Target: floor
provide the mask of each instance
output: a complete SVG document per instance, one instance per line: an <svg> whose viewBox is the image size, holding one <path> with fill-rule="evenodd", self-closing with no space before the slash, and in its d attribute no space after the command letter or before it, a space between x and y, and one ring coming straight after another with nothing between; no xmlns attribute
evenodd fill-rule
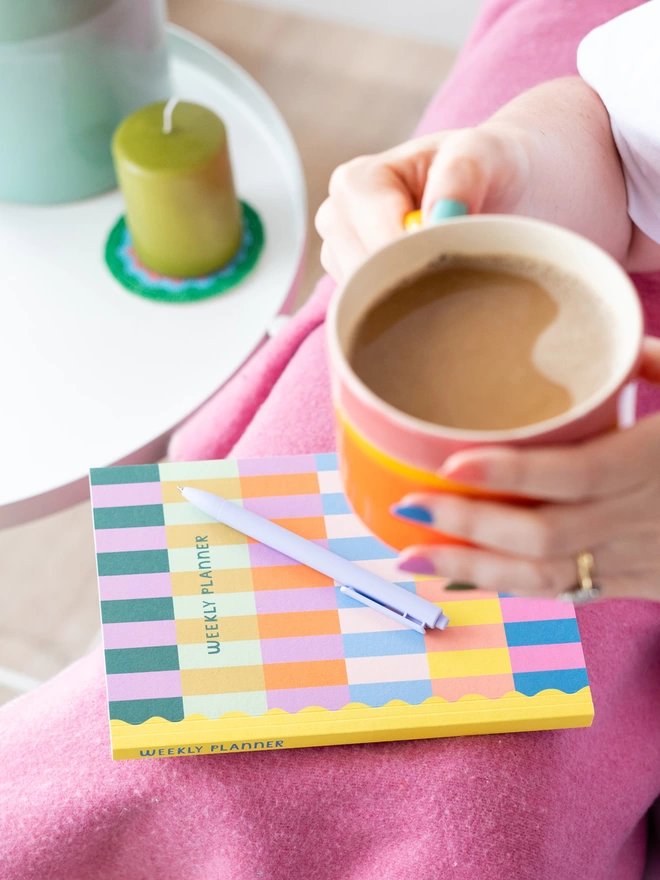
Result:
<svg viewBox="0 0 660 880"><path fill-rule="evenodd" d="M406 138L453 62L454 52L404 39L215 0L169 0L170 19L206 38L235 59L264 86L283 112L302 153L309 193L310 223L326 192L328 178L336 165L356 155L381 150ZM0 704L53 675L86 652L98 641L99 619L89 503L85 503L35 522L0 532ZM298 305L308 296L321 272L318 257L321 245L313 232L308 263L300 293Z"/></svg>

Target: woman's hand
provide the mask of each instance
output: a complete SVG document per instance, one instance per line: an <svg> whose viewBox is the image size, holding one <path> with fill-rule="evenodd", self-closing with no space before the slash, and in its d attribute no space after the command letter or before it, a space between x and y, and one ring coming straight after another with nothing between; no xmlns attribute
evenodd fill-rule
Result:
<svg viewBox="0 0 660 880"><path fill-rule="evenodd" d="M415 494L404 498L396 510L400 517L429 522L429 527L468 541L476 547L445 546L407 548L400 564L401 570L425 574L433 573L488 590L550 598L577 585L576 555L585 550L594 554L594 582L601 587L603 597L660 599L660 415L645 419L632 428L575 446L526 450L491 448L459 453L447 460L442 475L490 491L521 494L548 502L535 510L452 495ZM646 339L641 377L660 386L660 339Z"/></svg>
<svg viewBox="0 0 660 880"><path fill-rule="evenodd" d="M338 282L344 279L367 255L402 234L405 214L421 207L425 218L432 217L432 208L440 199L465 203L469 213L503 213L520 214L560 224L593 240L633 271L649 271L659 267L658 246L650 253L636 241L626 207L625 182L607 111L598 96L579 76L548 82L518 96L481 126L426 136L377 155L358 158L339 167L331 178L329 196L316 215L317 229L324 241L321 258L324 267Z"/></svg>
<svg viewBox="0 0 660 880"><path fill-rule="evenodd" d="M521 209L523 197L527 190L529 164L525 148L526 139L523 133L510 126L491 122L476 128L436 134L416 139L377 155L357 158L339 167L332 176L329 189L330 195L317 212L316 227L324 241L321 256L322 265L336 281L341 281L369 254L402 234L405 215L421 206L424 217L428 217L437 201L446 199L463 202L471 213L515 213Z"/></svg>

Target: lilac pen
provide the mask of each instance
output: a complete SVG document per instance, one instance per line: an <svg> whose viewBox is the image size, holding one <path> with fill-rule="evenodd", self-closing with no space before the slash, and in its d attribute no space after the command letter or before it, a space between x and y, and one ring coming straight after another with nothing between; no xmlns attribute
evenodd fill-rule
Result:
<svg viewBox="0 0 660 880"><path fill-rule="evenodd" d="M341 585L341 591L358 602L379 612L422 634L429 628L445 629L450 621L439 607L427 600L367 571L324 548L224 498L200 489L178 487L184 498L209 517L234 529L331 578Z"/></svg>

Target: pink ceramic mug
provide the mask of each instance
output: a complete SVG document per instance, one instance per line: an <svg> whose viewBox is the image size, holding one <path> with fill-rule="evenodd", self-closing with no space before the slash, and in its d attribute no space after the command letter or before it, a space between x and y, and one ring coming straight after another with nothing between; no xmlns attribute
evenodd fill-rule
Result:
<svg viewBox="0 0 660 880"><path fill-rule="evenodd" d="M415 544L454 542L451 538L393 517L389 509L410 492L430 491L478 494L473 489L448 482L437 474L444 461L455 452L482 445L536 446L580 441L617 427L618 396L638 370L643 331L643 316L637 293L629 278L616 261L593 243L560 227L522 217L487 215L453 219L401 238L369 257L336 292L328 314L327 326L340 464L346 495L354 510L374 534L397 550ZM516 256L548 263L585 282L610 312L614 329L614 354L607 375L595 393L563 414L539 423L509 430L491 431L460 430L426 422L401 412L382 400L360 381L348 362L348 351L356 328L367 311L398 283L423 270L443 254L485 257L499 255Z"/></svg>

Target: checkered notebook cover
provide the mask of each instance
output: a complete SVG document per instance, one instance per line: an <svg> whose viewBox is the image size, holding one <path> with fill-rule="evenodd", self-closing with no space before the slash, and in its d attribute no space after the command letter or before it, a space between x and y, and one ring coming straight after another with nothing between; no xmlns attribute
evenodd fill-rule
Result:
<svg viewBox="0 0 660 880"><path fill-rule="evenodd" d="M553 728L589 726L593 709L577 623L572 605L477 592L447 592L442 579L419 578L402 581L394 552L371 536L347 506L333 453L280 458L181 463L96 469L90 471L113 757L118 758L160 757ZM176 484L198 487L217 493L442 606L451 621L448 629L421 635L343 595L334 581L206 517L181 497Z"/></svg>

